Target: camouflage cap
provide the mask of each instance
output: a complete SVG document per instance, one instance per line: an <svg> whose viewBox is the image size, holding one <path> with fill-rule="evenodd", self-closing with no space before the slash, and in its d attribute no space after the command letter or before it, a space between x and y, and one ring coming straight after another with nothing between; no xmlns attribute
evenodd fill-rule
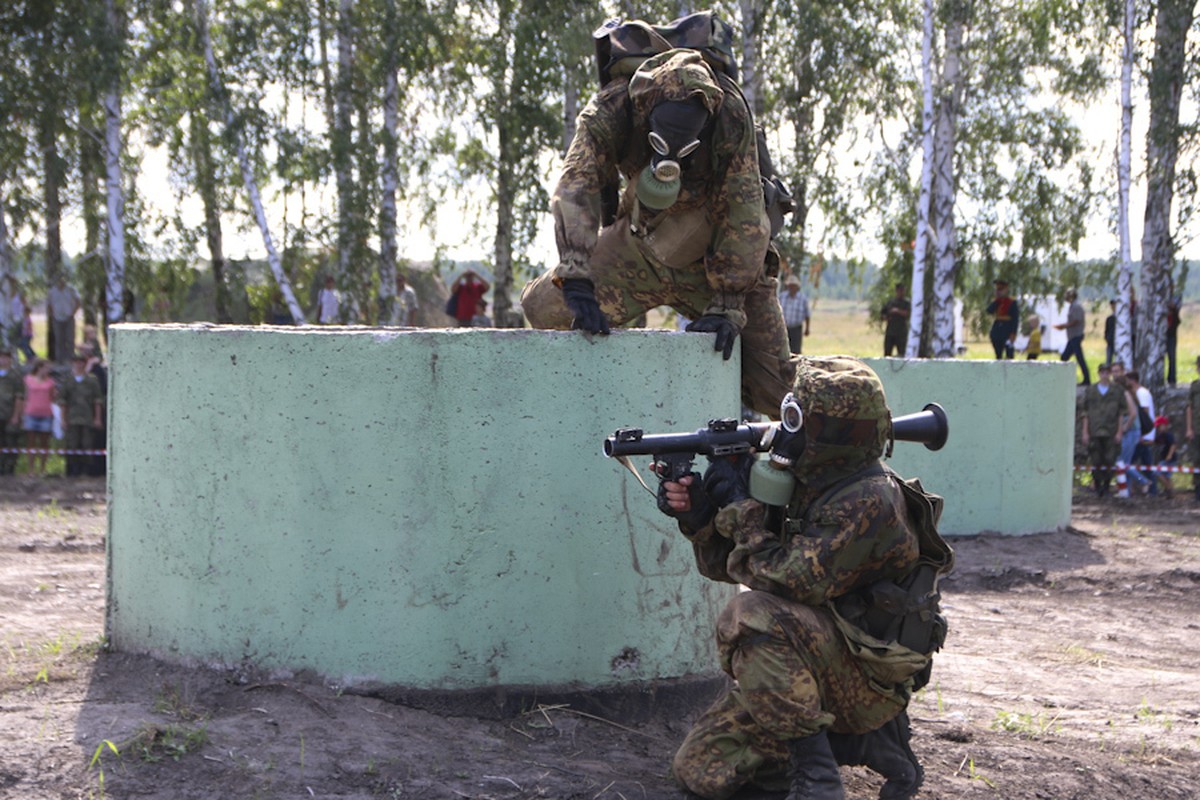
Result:
<svg viewBox="0 0 1200 800"><path fill-rule="evenodd" d="M796 379L793 387L803 410L807 444L805 451L793 468L798 474L823 469L847 473L881 457L892 434L891 414L880 379L874 371L859 359L847 356L801 357L796 358Z"/></svg>

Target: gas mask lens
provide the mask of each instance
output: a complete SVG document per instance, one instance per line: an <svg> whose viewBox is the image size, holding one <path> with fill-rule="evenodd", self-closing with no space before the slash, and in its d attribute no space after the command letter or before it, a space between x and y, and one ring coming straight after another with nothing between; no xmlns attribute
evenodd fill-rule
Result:
<svg viewBox="0 0 1200 800"><path fill-rule="evenodd" d="M798 433L803 425L803 413L799 403L794 394L788 393L781 402L780 413L781 425L786 432L791 433Z"/></svg>

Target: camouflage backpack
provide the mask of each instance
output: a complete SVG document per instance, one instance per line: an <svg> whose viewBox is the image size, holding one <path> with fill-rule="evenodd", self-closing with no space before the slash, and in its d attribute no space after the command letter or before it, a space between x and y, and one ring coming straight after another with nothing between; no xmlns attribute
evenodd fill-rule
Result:
<svg viewBox="0 0 1200 800"><path fill-rule="evenodd" d="M614 79L631 77L647 58L673 49L684 48L697 50L714 73L725 76L730 80L722 86L741 92L738 81L738 69L733 51L733 28L709 9L679 18L666 25L657 26L638 20L625 22L618 18L609 19L593 33L598 78L601 89ZM763 186L765 205L771 225L771 239L782 229L785 216L793 212L794 204L790 190L777 173L770 157L764 131L755 123L759 168ZM610 197L605 204L605 225L611 224L609 210L615 218L616 203Z"/></svg>

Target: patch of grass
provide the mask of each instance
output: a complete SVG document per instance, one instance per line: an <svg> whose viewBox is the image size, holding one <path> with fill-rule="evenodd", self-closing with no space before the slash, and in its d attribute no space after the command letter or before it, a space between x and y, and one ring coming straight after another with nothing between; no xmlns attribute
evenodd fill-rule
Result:
<svg viewBox="0 0 1200 800"><path fill-rule="evenodd" d="M98 745L89 763L89 768L97 770L97 786L98 794L91 795L101 799L107 797L105 790L105 774L102 762L102 757L105 753L106 749L110 751L119 758L121 754L117 746L112 742L106 739Z"/></svg>
<svg viewBox="0 0 1200 800"><path fill-rule="evenodd" d="M1072 643L1063 649L1063 653L1069 662L1077 664L1084 664L1097 667L1103 666L1107 660L1105 655L1101 652L1088 649L1076 643Z"/></svg>
<svg viewBox="0 0 1200 800"><path fill-rule="evenodd" d="M1057 732L1059 728L1056 724L1059 715L1047 718L1044 712L1039 712L1035 715L1031 713L999 711L991 726L993 730L1004 732L1014 733L1026 738L1036 738Z"/></svg>
<svg viewBox="0 0 1200 800"><path fill-rule="evenodd" d="M123 753L132 755L147 763L156 763L168 758L178 762L182 757L203 747L208 741L208 734L206 726L174 725L161 726L154 723L143 723L131 738L122 744L119 749Z"/></svg>
<svg viewBox="0 0 1200 800"><path fill-rule="evenodd" d="M157 713L191 722L207 719L207 713L194 704L194 700L185 696L186 693L173 684L169 683L164 683L154 701L153 710Z"/></svg>
<svg viewBox="0 0 1200 800"><path fill-rule="evenodd" d="M1173 720L1163 712L1157 710L1150 706L1147 700L1144 697L1142 703L1137 710L1134 717L1141 723L1148 724L1161 725L1166 731L1170 732L1173 728Z"/></svg>

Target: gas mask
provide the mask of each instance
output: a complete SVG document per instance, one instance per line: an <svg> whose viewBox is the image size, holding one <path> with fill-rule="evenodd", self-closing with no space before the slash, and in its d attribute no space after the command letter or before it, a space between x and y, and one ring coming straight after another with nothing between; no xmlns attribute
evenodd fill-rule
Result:
<svg viewBox="0 0 1200 800"><path fill-rule="evenodd" d="M652 152L651 163L640 173L637 184L637 198L642 205L655 211L665 209L676 203L681 187L682 161L697 150L701 143L699 137L708 119L708 113L702 105L693 101L667 101L656 106L649 115L649 142Z"/></svg>
<svg viewBox="0 0 1200 800"><path fill-rule="evenodd" d="M799 401L793 393L788 393L781 402L780 421L771 438L768 458L756 461L751 470L749 488L751 497L769 506L786 506L790 502L795 480L790 468L804 451L807 441L804 425L804 417Z"/></svg>

